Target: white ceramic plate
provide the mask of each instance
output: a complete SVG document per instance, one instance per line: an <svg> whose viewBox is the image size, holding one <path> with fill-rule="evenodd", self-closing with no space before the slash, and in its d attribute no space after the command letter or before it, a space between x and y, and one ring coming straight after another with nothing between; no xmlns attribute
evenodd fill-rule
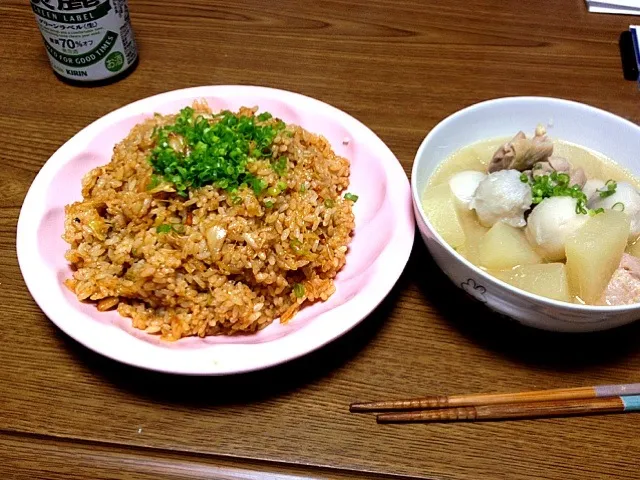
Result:
<svg viewBox="0 0 640 480"><path fill-rule="evenodd" d="M414 237L414 224L408 180L400 164L388 147L367 127L349 115L320 101L294 93L260 87L244 86L205 86L169 92L141 100L114 111L89 125L65 144L48 160L35 179L25 199L18 222L17 245L19 264L29 290L46 315L68 335L94 351L121 362L148 369L179 374L220 375L257 370L293 359L316 349L342 335L363 320L385 297L398 279L410 255ZM261 110L327 138L337 154L348 158L351 163L350 191L360 195L354 209L356 221L355 234L349 248L346 265L336 279L336 292L328 301L303 308L286 326L276 322L252 336L191 338L169 343L131 327L130 319L121 317L115 312L98 312L95 306L81 303L62 283L72 272L64 257L68 245L62 240L65 205L81 199L81 178L91 169L109 162L114 145L127 135L133 126L154 113L170 114L200 98L206 100L214 111L225 109L236 110L242 106L259 106Z"/></svg>

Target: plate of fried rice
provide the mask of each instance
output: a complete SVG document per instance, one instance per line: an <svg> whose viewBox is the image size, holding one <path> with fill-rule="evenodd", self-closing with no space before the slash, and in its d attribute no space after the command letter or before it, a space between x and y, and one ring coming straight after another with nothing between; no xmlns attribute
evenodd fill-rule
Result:
<svg viewBox="0 0 640 480"><path fill-rule="evenodd" d="M330 105L296 93L254 86L205 86L168 92L132 103L97 120L64 144L43 166L25 198L18 223L17 244L19 264L30 292L45 314L64 332L90 349L120 362L156 371L196 375L221 375L251 371L288 361L323 346L356 326L384 299L398 279L410 255L415 233L409 184L402 167L388 147L367 126Z"/></svg>

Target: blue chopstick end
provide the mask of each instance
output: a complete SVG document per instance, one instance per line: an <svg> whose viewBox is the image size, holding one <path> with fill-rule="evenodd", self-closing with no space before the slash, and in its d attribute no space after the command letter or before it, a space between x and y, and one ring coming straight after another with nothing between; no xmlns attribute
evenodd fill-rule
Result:
<svg viewBox="0 0 640 480"><path fill-rule="evenodd" d="M624 411L640 411L640 395L632 395L630 396L622 396L620 397L624 405Z"/></svg>

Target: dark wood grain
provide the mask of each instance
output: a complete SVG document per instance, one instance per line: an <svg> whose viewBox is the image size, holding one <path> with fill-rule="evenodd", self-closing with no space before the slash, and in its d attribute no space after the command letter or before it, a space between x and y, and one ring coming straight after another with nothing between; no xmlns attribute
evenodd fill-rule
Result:
<svg viewBox="0 0 640 480"><path fill-rule="evenodd" d="M328 468L322 468L246 460L240 461L229 458L182 453L137 447L133 448L94 442L83 442L12 433L0 433L0 444L3 448L2 462L0 466L0 478L15 480L28 480L44 478L48 480L129 480L197 480L201 479L252 480L267 478L278 480L307 480L330 479L337 480L367 478L373 480L394 480L402 477L386 475L377 475L370 472L340 471Z"/></svg>
<svg viewBox="0 0 640 480"><path fill-rule="evenodd" d="M64 464L81 478L106 478L100 463L85 462L83 455L61 454L65 449L90 455L141 464L159 452L197 472L198 461L220 458L257 461L269 473L268 465L326 466L341 471L375 472L434 479L531 479L638 478L640 415L628 415L479 424L380 426L371 417L348 414L348 403L359 400L482 391L512 391L638 381L640 369L640 324L594 335L557 335L526 329L472 304L441 274L418 240L406 271L387 300L358 328L314 354L268 371L227 378L177 378L129 368L91 353L58 331L33 302L20 275L15 253L16 222L24 195L40 167L55 150L84 126L110 111L139 98L172 89L205 84L259 84L296 91L333 104L368 124L391 147L408 173L419 142L440 119L465 106L484 99L512 95L546 95L583 101L640 123L640 95L635 84L623 80L616 39L634 18L587 14L582 0L531 2L508 0L434 0L248 1L131 1L132 18L142 57L136 72L121 82L95 89L68 86L53 77L27 0L0 1L0 288L4 307L0 329L0 432L0 461L6 479L30 473L43 478L62 478ZM26 462L27 456L47 458L40 463Z"/></svg>

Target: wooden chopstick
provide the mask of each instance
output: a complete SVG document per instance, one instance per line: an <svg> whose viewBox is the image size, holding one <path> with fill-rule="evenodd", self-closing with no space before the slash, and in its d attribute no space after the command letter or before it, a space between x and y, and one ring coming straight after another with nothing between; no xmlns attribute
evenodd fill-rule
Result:
<svg viewBox="0 0 640 480"><path fill-rule="evenodd" d="M390 413L381 414L377 416L377 422L382 423L440 422L499 420L550 417L629 412L634 411L640 411L640 395L631 396L608 397L585 399L572 399L564 400L471 406L439 409L416 412Z"/></svg>
<svg viewBox="0 0 640 480"><path fill-rule="evenodd" d="M404 400L365 402L350 404L350 412L363 412L434 409L453 407L480 406L504 404L512 404L530 402L555 401L577 399L586 399L612 397L624 395L640 395L640 383L627 384L606 385L598 386L531 391L511 393L483 394L471 394L444 396L431 396Z"/></svg>

